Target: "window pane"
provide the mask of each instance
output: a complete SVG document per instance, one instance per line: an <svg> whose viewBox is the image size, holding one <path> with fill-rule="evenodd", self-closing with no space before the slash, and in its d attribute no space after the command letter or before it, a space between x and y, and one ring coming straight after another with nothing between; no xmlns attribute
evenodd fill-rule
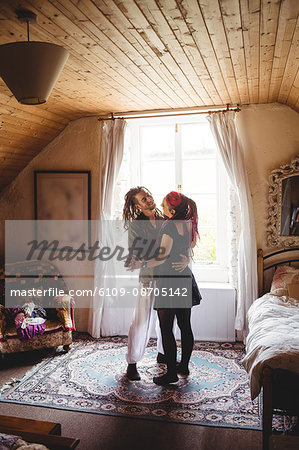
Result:
<svg viewBox="0 0 299 450"><path fill-rule="evenodd" d="M183 158L202 158L209 157L215 154L216 150L215 142L211 132L208 124L182 124L181 127L182 133L181 138L182 146Z"/></svg>
<svg viewBox="0 0 299 450"><path fill-rule="evenodd" d="M187 160L183 161L182 170L182 188L186 195L193 193L216 193L216 159L208 159L206 160Z"/></svg>
<svg viewBox="0 0 299 450"><path fill-rule="evenodd" d="M160 126L147 126L141 127L140 132L140 141L141 155L143 160L153 160L174 159L175 155L175 136L174 132L175 130L174 125L164 125Z"/></svg>
<svg viewBox="0 0 299 450"><path fill-rule="evenodd" d="M148 161L141 164L141 184L150 190L154 195L157 193L164 193L161 195L165 195L170 191L175 189L175 165L174 161Z"/></svg>
<svg viewBox="0 0 299 450"><path fill-rule="evenodd" d="M200 240L197 244L194 249L194 258L195 262L199 262L203 264L212 264L216 262L216 229L210 229L200 230L199 228Z"/></svg>
<svg viewBox="0 0 299 450"><path fill-rule="evenodd" d="M189 195L196 203L198 212L198 219L200 227L216 227L217 223L217 206L216 193L211 195Z"/></svg>
<svg viewBox="0 0 299 450"><path fill-rule="evenodd" d="M219 262L223 265L222 255L216 255L217 243L222 244L226 239L226 234L220 235L220 242L217 236L218 222L226 219L227 208L219 205L217 196L222 182L222 178L218 178L216 145L208 123L203 121L201 116L196 124L190 118L177 120L179 125L176 132L175 123L177 119L159 122L150 120L142 122L128 121L124 157L114 193L118 200L114 204L114 209L117 216L121 216L124 200L124 194L134 185L145 185L152 193L159 209L163 198L170 190L177 190L177 183L181 184L183 193L195 200L198 208L199 220L199 233L201 238L194 251L194 259L198 264L211 265L211 274ZM132 130L132 135L128 132ZM220 207L220 212L216 209Z"/></svg>

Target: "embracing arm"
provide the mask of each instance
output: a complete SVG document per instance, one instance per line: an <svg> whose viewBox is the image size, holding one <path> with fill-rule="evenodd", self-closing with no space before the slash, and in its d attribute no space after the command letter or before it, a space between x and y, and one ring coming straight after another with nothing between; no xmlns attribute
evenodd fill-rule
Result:
<svg viewBox="0 0 299 450"><path fill-rule="evenodd" d="M181 272L185 270L185 269L188 265L190 261L190 257L183 254L180 254L181 259L178 261L172 263L172 268L177 271Z"/></svg>
<svg viewBox="0 0 299 450"><path fill-rule="evenodd" d="M147 267L155 267L160 265L165 262L168 257L170 254L173 244L173 239L167 234L163 234L161 241L160 248L164 251L156 257L151 259L147 261Z"/></svg>
<svg viewBox="0 0 299 450"><path fill-rule="evenodd" d="M155 258L150 259L146 261L146 267L149 268L155 267L160 265L163 264L170 254L172 247L173 243L173 239L167 234L163 234L161 241L160 248L164 251L159 253ZM134 270L142 268L144 261L137 259L133 258L129 266L129 270Z"/></svg>
<svg viewBox="0 0 299 450"><path fill-rule="evenodd" d="M130 222L128 232L128 245L129 251L134 245L134 243L141 240L141 236L140 221L134 220Z"/></svg>
<svg viewBox="0 0 299 450"><path fill-rule="evenodd" d="M181 272L184 271L189 264L190 262L190 256L188 255L180 254L181 259L178 261L172 263L172 268L177 271ZM196 245L197 241L197 237L195 235L191 243L191 248L194 248ZM191 233L191 229L189 224L188 224L190 229L189 230L190 234Z"/></svg>
<svg viewBox="0 0 299 450"><path fill-rule="evenodd" d="M141 239L140 234L140 225L137 220L134 220L130 222L128 230L128 246L129 254L126 260L125 261L125 267L130 267L131 262L132 258L136 257L140 258L140 251L134 250L134 244L138 243Z"/></svg>

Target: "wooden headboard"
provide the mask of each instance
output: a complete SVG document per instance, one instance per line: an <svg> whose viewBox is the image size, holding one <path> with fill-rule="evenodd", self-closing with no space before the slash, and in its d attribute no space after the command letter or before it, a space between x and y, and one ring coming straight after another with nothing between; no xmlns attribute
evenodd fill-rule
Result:
<svg viewBox="0 0 299 450"><path fill-rule="evenodd" d="M266 283L265 275L266 271L272 270L272 276L278 265L290 265L299 266L299 247L295 247L293 248L288 248L279 250L268 254L264 256L262 249L258 249L257 256L258 283L258 291L259 297L261 296L269 290L269 279Z"/></svg>

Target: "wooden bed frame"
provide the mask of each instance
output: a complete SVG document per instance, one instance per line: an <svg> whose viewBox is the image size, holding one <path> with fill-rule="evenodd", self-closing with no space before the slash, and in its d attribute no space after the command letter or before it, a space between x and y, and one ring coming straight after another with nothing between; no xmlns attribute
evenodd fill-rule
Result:
<svg viewBox="0 0 299 450"><path fill-rule="evenodd" d="M293 416L299 416L299 374L282 369L276 369L274 370L266 365L263 370L262 380L263 400L263 414L262 418L263 436L263 450L269 450L269 439L272 433L272 427L273 411L278 410L283 411L287 414ZM259 297L263 295L267 289L265 286L265 271L272 269L273 271L280 265L299 265L299 248L294 248L276 251L263 257L263 252L260 248L258 251L258 287Z"/></svg>

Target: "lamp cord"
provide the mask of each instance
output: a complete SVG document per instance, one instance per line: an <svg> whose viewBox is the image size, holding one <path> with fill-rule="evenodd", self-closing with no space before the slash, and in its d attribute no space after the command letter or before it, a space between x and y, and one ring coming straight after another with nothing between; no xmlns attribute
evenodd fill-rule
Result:
<svg viewBox="0 0 299 450"><path fill-rule="evenodd" d="M29 20L25 21L27 22L27 35L28 43L30 39L29 38Z"/></svg>

